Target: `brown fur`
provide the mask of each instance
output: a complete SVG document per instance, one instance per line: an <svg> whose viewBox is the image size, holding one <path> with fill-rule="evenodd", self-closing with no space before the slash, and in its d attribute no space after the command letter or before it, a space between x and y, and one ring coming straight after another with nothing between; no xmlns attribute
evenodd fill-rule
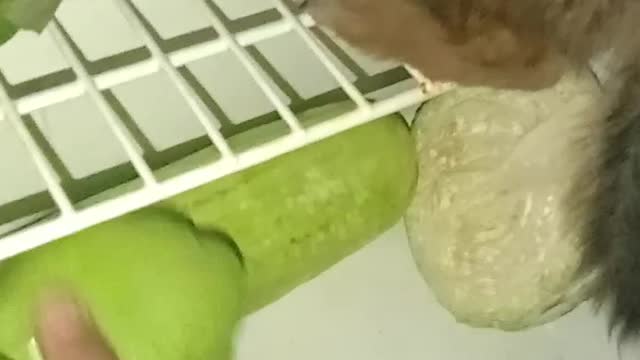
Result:
<svg viewBox="0 0 640 360"><path fill-rule="evenodd" d="M409 0L392 1L383 0L310 0L309 9L319 23L326 25L348 41L385 58L390 58L411 64L433 80L457 81L469 85L483 84L504 87L541 88L554 83L565 70L564 60L548 50L539 38L522 41L497 21L489 19L478 22L471 21L451 27L446 26L439 22L429 9L417 1ZM474 33L471 38L465 33ZM452 16L446 20L455 21Z"/></svg>
<svg viewBox="0 0 640 360"><path fill-rule="evenodd" d="M465 85L485 85L514 88L535 89L549 86L557 81L569 65L584 64L596 53L607 47L614 46L620 50L640 47L633 24L640 18L640 4L633 0L307 0L309 11L320 24L326 26L351 43L382 57L394 59L411 64L433 80L455 81Z"/></svg>
<svg viewBox="0 0 640 360"><path fill-rule="evenodd" d="M611 305L611 328L620 330L621 340L640 333L640 24L640 0L307 0L307 8L317 21L353 44L380 56L408 63L433 80L453 81L465 85L480 85L506 88L537 89L553 85L568 69L586 66L595 55L611 50L619 66L615 71L608 91L613 105L593 128L587 143L597 144L597 154L588 160L580 180L575 183L575 194L583 193L575 205L575 213L581 215L587 224L585 234L585 266L603 271L596 298Z"/></svg>

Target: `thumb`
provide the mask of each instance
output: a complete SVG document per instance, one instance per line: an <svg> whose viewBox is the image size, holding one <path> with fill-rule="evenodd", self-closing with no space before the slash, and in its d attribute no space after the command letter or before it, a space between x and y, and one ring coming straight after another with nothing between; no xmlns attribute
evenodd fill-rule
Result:
<svg viewBox="0 0 640 360"><path fill-rule="evenodd" d="M82 307L69 297L63 296L58 296L48 299L42 304L38 313L36 335L42 355L45 360L117 360L116 355L96 328Z"/></svg>

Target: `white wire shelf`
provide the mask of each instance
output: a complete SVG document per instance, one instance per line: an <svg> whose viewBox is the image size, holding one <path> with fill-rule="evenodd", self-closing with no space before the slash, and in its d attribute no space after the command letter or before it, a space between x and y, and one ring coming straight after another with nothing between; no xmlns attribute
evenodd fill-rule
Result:
<svg viewBox="0 0 640 360"><path fill-rule="evenodd" d="M45 84L17 96L11 96L17 86L4 81L0 89L0 100L2 112L0 123L8 122L19 137L44 183L55 208L45 209L32 208L5 228L13 230L0 237L0 260L4 259L196 187L380 117L415 105L446 89L436 87L411 69L406 69L415 80L412 85L399 91L392 91L374 101L367 101L367 96L345 72L343 60L310 29L315 25L308 15L296 15L280 0L273 0L273 7L278 14L278 18L237 31L230 30L229 21L216 3L208 0L190 0L204 6L210 28L215 31L217 37L204 39L172 51L165 51L162 42L141 10L130 0L111 0L149 53L151 57L93 72L81 50L60 19L54 19L43 35L52 40L75 78L72 82ZM143 182L143 186L137 190L87 208L77 208L60 180L61 176L43 148L25 122L25 117L85 96L95 106L137 175ZM187 105L192 117L198 121L206 137L221 153L221 158L214 163L182 174L166 181L158 182L140 147L139 143L105 94L119 86L133 83L157 73L163 74ZM290 128L290 134L242 152L237 153L230 147L214 112L204 102L182 71L185 67L223 53L229 53L250 78L272 106L276 113ZM303 128L275 78L255 57L248 48L287 34L295 34L318 61L336 84L335 88L356 104L356 110L309 128ZM381 82L367 93L388 88L397 83L398 77Z"/></svg>

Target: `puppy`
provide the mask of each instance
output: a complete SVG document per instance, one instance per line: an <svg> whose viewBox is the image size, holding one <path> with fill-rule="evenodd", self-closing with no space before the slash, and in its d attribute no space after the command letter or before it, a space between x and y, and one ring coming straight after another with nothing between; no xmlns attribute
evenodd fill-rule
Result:
<svg viewBox="0 0 640 360"><path fill-rule="evenodd" d="M586 221L584 248L585 269L598 269L602 272L595 298L610 308L611 330L616 330L621 340L639 336L640 330L640 36L640 1L634 0L306 0L304 6L320 25L328 28L353 45L380 57L397 60L411 65L433 80L452 81L460 84L531 90L552 86L569 70L586 67L595 56L611 51L617 66L606 87L610 105L596 130L591 133L593 143L599 143L597 153L589 161L580 180L574 184L575 192L584 194L574 210Z"/></svg>

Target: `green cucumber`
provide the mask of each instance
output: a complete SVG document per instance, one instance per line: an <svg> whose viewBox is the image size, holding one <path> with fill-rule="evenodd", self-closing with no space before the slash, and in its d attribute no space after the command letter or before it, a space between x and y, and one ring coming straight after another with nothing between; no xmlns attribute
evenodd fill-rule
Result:
<svg viewBox="0 0 640 360"><path fill-rule="evenodd" d="M163 202L162 206L178 210L193 221L196 227L224 232L235 241L244 259L249 281L248 312L257 309L279 298L301 283L311 279L370 241L401 218L412 197L417 173L417 164L413 141L405 121L400 115L394 114L363 125L281 156L262 164L213 182ZM345 103L306 113L311 115L346 109Z"/></svg>
<svg viewBox="0 0 640 360"><path fill-rule="evenodd" d="M414 143L404 119L399 114L393 114L299 149L238 173L233 174L154 205L179 212L192 221L198 228L226 233L236 244L244 260L249 276L247 311L253 311L277 299L304 282L314 277L370 241L401 218L412 197L417 176L417 163ZM280 121L259 127L233 137L228 140L233 149L247 149L276 137L287 130L285 122ZM219 154L212 146L156 171L156 177L163 180L219 159ZM353 109L352 103L338 103L310 110L298 115L304 126L317 124ZM115 198L140 186L140 181L136 180L89 198L79 205L83 207Z"/></svg>

